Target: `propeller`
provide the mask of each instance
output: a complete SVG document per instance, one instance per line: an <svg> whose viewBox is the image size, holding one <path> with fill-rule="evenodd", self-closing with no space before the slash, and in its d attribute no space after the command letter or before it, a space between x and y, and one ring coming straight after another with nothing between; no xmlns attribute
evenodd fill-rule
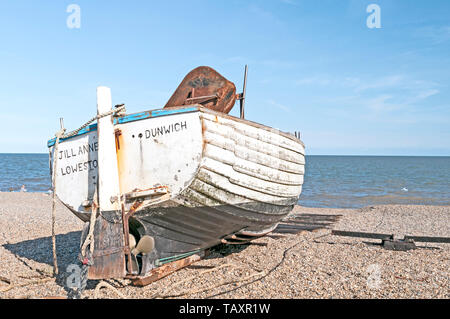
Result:
<svg viewBox="0 0 450 319"><path fill-rule="evenodd" d="M130 272L134 274L138 274L139 272L139 266L135 255L130 255L131 264L131 268L132 268ZM129 235L129 244L130 250L131 250L135 249L136 245L136 239L134 235L130 234Z"/></svg>
<svg viewBox="0 0 450 319"><path fill-rule="evenodd" d="M154 249L155 245L153 237L146 235L144 235L139 241L134 249L131 250L131 253L136 256L137 255L141 253L142 254L146 254L150 252Z"/></svg>
<svg viewBox="0 0 450 319"><path fill-rule="evenodd" d="M129 235L129 244L130 250L133 250L136 246L136 240L134 235L130 234Z"/></svg>

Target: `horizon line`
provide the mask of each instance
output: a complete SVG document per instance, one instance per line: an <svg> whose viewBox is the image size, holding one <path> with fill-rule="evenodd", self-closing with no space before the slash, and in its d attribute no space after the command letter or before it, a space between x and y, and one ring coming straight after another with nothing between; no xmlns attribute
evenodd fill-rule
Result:
<svg viewBox="0 0 450 319"><path fill-rule="evenodd" d="M375 157L450 157L450 154L446 155L406 155L384 154L333 154L305 154L305 156L358 156L362 157L365 156L370 157L368 156ZM35 155L46 155L49 153L44 152L40 153L36 152L0 152L0 156L2 154L8 154Z"/></svg>

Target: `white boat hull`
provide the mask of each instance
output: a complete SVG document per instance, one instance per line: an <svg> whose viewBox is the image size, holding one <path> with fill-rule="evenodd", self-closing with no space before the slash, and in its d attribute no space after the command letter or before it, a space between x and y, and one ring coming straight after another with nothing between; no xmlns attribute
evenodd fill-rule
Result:
<svg viewBox="0 0 450 319"><path fill-rule="evenodd" d="M303 143L292 135L255 123L230 116L197 106L189 106L145 112L125 116L115 120L116 156L110 161L117 161L120 191L125 212L129 212L129 231L138 239L147 234L155 239L155 250L142 258L140 274L144 274L152 268L173 257L214 246L221 242L232 243L241 243L269 232L290 212L297 201L302 189L305 159ZM64 204L82 220L88 221L98 174L98 144L96 127L92 126L79 135L60 142L56 172L56 194ZM49 141L51 159L53 154L53 141Z"/></svg>

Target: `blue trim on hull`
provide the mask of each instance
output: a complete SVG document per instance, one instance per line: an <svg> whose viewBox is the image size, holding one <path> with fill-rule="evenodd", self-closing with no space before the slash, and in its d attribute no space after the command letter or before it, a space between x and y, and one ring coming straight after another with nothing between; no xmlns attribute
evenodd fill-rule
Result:
<svg viewBox="0 0 450 319"><path fill-rule="evenodd" d="M187 108L173 109L160 109L130 114L125 116L114 119L114 125L127 123L145 119L176 114L181 113L187 113L197 111L199 107L185 107ZM74 137L88 133L88 132L97 130L97 123L94 123L80 131L75 135L61 140L59 141L64 141ZM56 142L56 138L48 140L47 145L50 149Z"/></svg>

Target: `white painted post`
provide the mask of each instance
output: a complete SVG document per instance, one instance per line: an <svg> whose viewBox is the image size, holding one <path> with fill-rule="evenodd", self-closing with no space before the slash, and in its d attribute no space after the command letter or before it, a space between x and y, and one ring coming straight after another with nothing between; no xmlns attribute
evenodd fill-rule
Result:
<svg viewBox="0 0 450 319"><path fill-rule="evenodd" d="M121 209L120 204L120 192L118 168L117 161L114 128L112 115L98 119L97 134L98 132L98 161L99 203L100 211L117 211ZM107 87L101 86L97 88L97 112L100 114L111 111L112 107L111 90Z"/></svg>

